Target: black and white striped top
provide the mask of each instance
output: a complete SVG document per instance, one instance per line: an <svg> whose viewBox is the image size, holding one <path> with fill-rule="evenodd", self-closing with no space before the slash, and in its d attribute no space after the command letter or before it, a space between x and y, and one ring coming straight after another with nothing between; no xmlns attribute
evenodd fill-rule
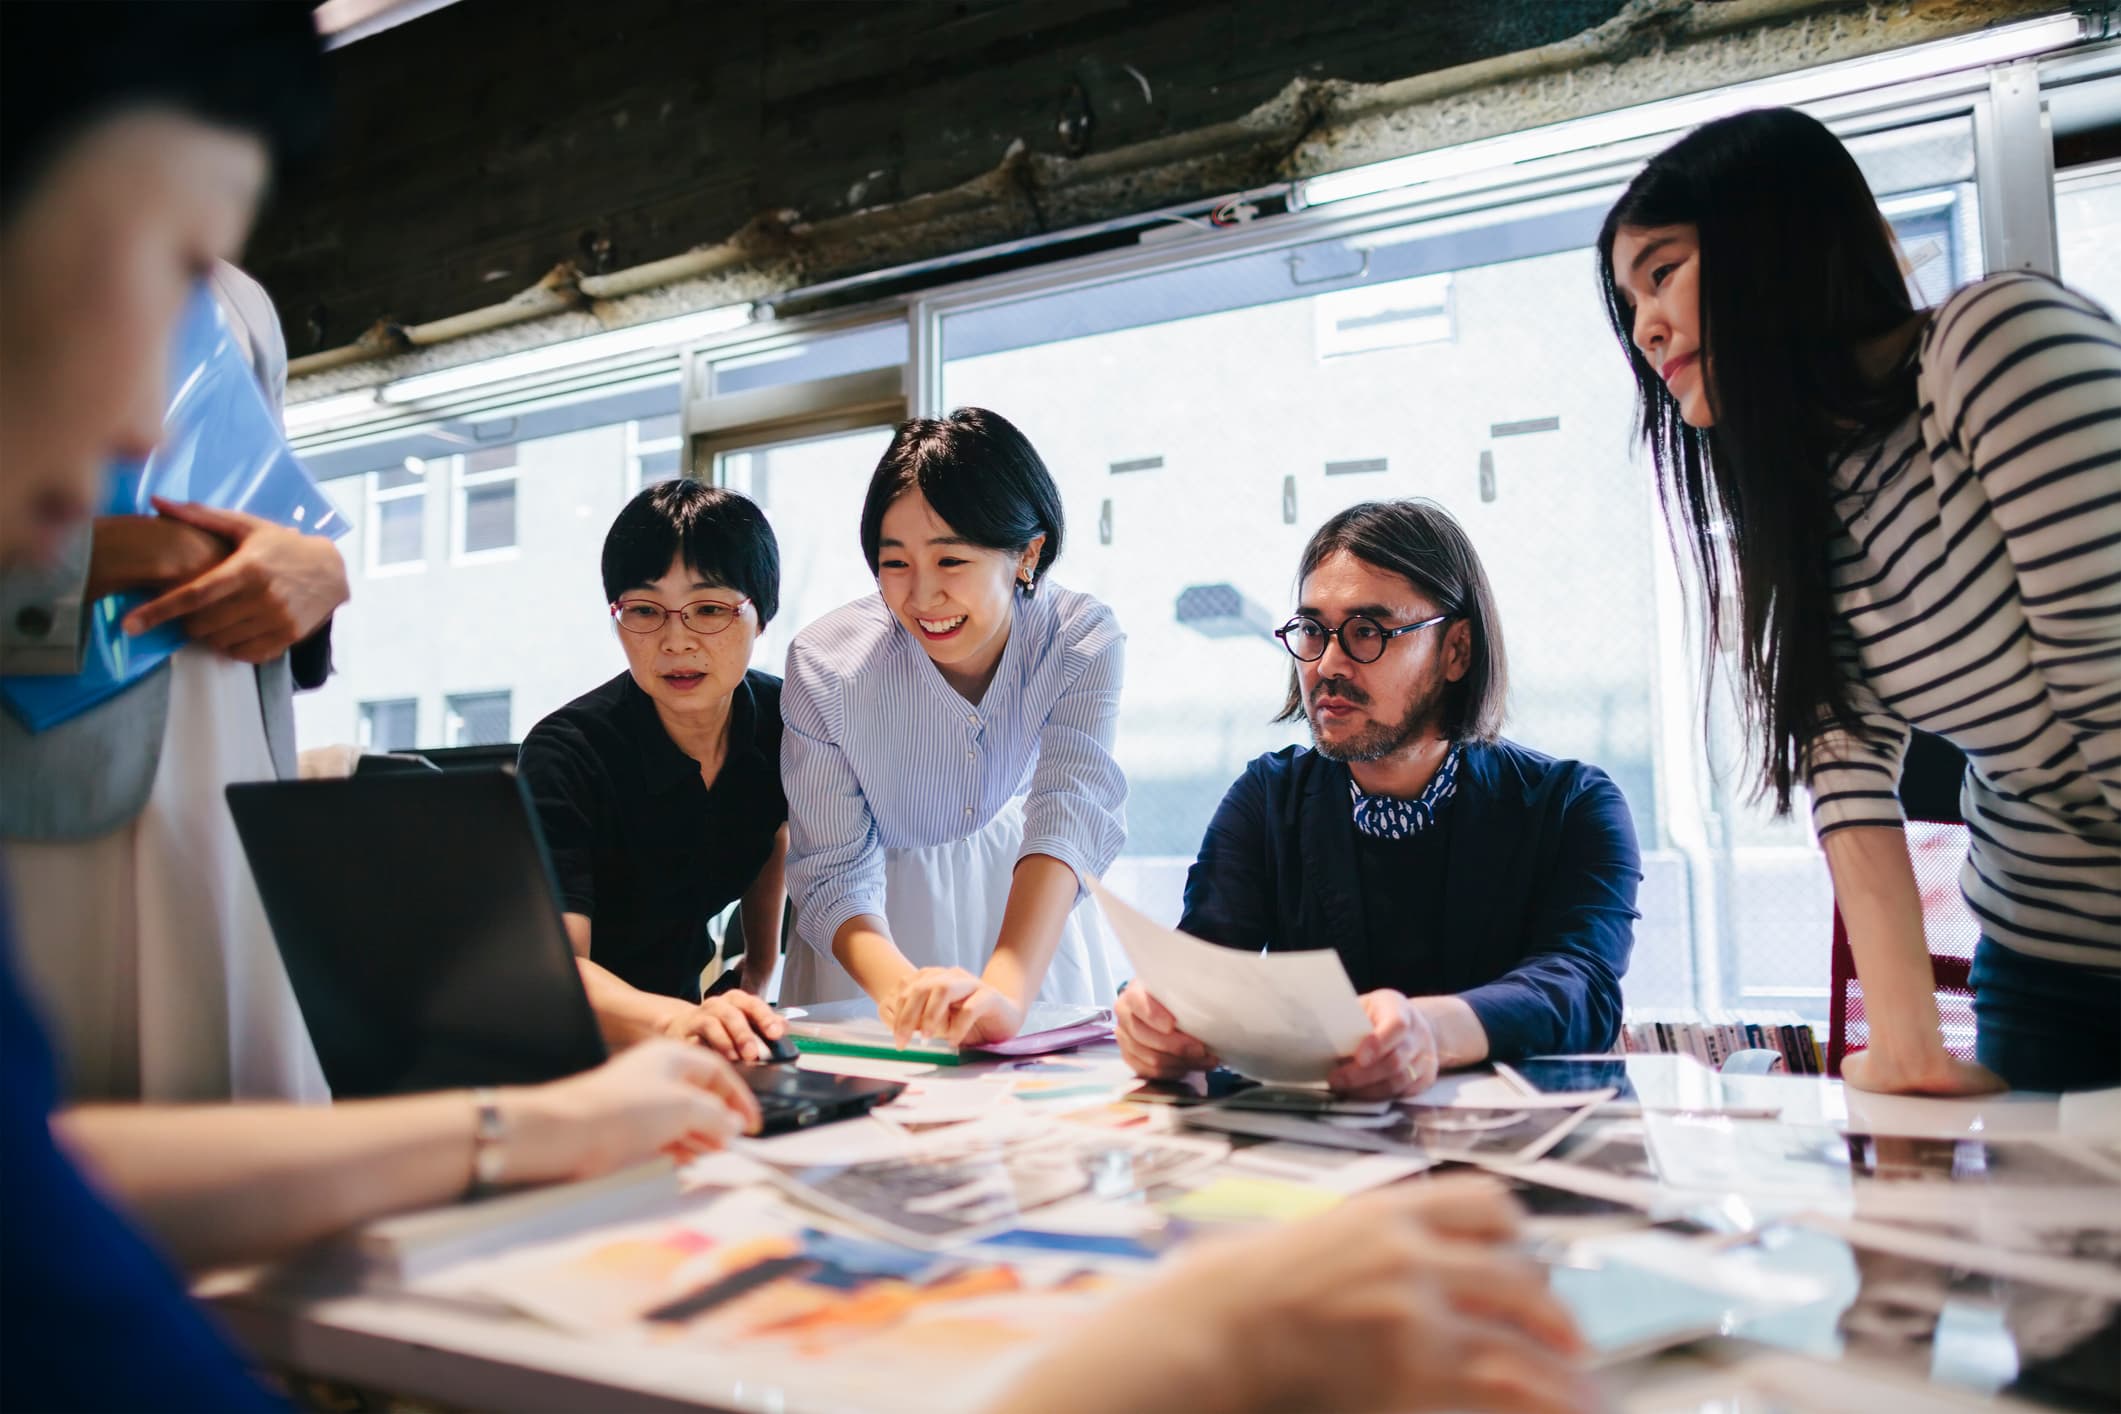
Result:
<svg viewBox="0 0 2121 1414"><path fill-rule="evenodd" d="M1901 825L1895 789L1910 724L1954 741L1970 758L1961 800L1972 838L1962 886L1987 935L2003 945L2056 961L2121 971L2121 328L2096 305L2044 277L2008 272L1963 288L1934 313L1920 349L1918 410L1875 450L1850 459L1834 473L1842 528L1828 554L1838 613L1836 649L1852 679L1854 705L1878 741L1830 729L1809 743L1807 762L1818 834L1858 825Z"/></svg>

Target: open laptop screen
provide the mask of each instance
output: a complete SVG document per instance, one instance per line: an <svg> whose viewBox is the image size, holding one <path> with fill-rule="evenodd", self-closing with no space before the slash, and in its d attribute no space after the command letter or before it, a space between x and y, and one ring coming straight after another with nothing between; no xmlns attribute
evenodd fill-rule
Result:
<svg viewBox="0 0 2121 1414"><path fill-rule="evenodd" d="M541 1082L587 1069L606 1056L562 924L549 858L525 789L511 771L412 773L232 785L226 793L267 914L328 1082L339 1099L457 1087Z"/></svg>

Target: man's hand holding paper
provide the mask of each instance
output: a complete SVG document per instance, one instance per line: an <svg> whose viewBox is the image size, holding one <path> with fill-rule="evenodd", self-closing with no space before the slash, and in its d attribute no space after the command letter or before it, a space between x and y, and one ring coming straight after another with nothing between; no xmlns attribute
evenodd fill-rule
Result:
<svg viewBox="0 0 2121 1414"><path fill-rule="evenodd" d="M1329 950L1292 953L1252 953L1210 944L1157 924L1093 881L1090 885L1134 967L1137 980L1122 997L1123 1046L1162 1073L1202 1049L1204 1065L1216 1059L1252 1078L1279 1084L1320 1084L1342 1067L1373 1034L1376 1025L1356 995L1337 954ZM1150 996L1128 1007L1125 1000L1139 987ZM1168 1015L1172 1031L1154 1024Z"/></svg>
<svg viewBox="0 0 2121 1414"><path fill-rule="evenodd" d="M1115 1032L1123 1057L1136 1073L1148 1079L1169 1080L1219 1066L1221 1060L1202 1042L1182 1030L1171 1012L1155 999L1146 986L1137 985L1120 994L1115 1006Z"/></svg>
<svg viewBox="0 0 2121 1414"><path fill-rule="evenodd" d="M1420 1093L1436 1080L1441 1057L1436 1037L1425 1015L1403 994L1387 988L1366 993L1359 999L1372 1025L1371 1034L1355 1047L1354 1053L1326 1079L1330 1090L1352 1098L1382 1100Z"/></svg>

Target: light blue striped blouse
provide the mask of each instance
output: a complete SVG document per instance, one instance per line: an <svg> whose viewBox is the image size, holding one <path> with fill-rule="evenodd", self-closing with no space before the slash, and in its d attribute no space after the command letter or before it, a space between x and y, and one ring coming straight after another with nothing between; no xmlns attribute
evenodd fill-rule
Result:
<svg viewBox="0 0 2121 1414"><path fill-rule="evenodd" d="M790 646L783 692L782 777L789 803L788 886L802 936L824 949L844 922L861 914L885 915L884 850L928 847L967 837L985 827L1010 800L1024 795L1025 837L1018 857L1042 853L1067 863L1081 877L1103 874L1124 844L1126 779L1111 755L1122 680L1124 636L1107 605L1048 581L1031 597L1017 596L1010 636L992 683L977 707L958 693L876 595L843 606L801 631Z"/></svg>

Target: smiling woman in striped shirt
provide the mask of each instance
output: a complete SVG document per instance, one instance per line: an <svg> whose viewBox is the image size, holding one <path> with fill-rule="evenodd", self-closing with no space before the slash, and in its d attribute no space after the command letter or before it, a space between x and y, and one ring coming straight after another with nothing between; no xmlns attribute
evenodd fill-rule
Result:
<svg viewBox="0 0 2121 1414"><path fill-rule="evenodd" d="M1733 649L1766 780L1782 810L1805 784L1863 983L1872 1044L1844 1068L1849 1083L1868 1089L1950 1095L2009 1085L2044 1091L2121 1084L2121 330L2101 308L2044 277L2003 272L1958 291L1935 311L1914 308L1891 236L1852 157L1815 119L1782 108L1741 114L1700 128L1651 161L1608 216L1599 246L1607 307L1637 376L1642 430L1658 465L1668 512L1704 574L1712 650ZM1969 758L1962 800L1972 839L1961 883L1984 934L1973 963L1978 1066L1945 1051L1895 786L1911 726L1951 739Z"/></svg>
<svg viewBox="0 0 2121 1414"><path fill-rule="evenodd" d="M790 949L781 998L799 1004L870 995L901 1038L920 1033L964 1044L1013 1037L1033 1002L1109 1004L1115 988L1083 879L1103 873L1123 845L1125 780L1111 754L1121 685L1123 636L1106 605L1047 581L1062 544L1061 498L1037 453L1016 427L992 412L966 408L948 417L902 424L874 474L861 517L861 545L881 591L830 613L792 642L783 692L783 781L789 804L788 882L800 938Z"/></svg>

